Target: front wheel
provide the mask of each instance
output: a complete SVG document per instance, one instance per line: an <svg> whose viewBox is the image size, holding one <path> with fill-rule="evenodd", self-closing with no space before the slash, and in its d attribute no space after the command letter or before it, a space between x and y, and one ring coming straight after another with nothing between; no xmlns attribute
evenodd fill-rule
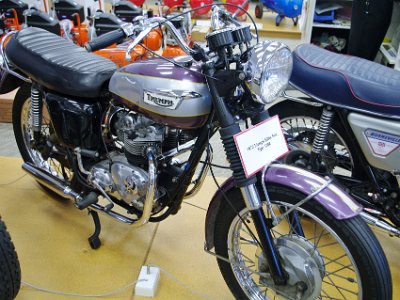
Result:
<svg viewBox="0 0 400 300"><path fill-rule="evenodd" d="M337 220L313 200L306 203L283 219L283 221L271 230L280 259L288 279L286 285L275 285L269 272L268 264L257 240L257 234L249 211L246 207L239 190L234 190L227 195L230 204L223 200L217 218L214 235L216 254L229 259L230 263L218 258L219 268L231 291L237 299L391 299L392 293L391 276L386 258L380 245L372 232L359 216L344 220ZM280 186L272 185L267 188L274 207L273 211L279 216L306 196L294 190Z"/></svg>

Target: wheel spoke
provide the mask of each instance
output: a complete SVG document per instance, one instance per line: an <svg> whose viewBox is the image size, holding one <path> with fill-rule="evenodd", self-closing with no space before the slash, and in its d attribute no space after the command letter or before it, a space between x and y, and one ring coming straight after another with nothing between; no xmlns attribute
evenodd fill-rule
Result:
<svg viewBox="0 0 400 300"><path fill-rule="evenodd" d="M343 287L338 287L340 286L335 285L331 278L328 275L327 278L331 281L329 282L323 279L323 282L329 285L334 287L342 296L344 299L348 299L343 295L343 291L350 293L354 295L358 295L359 294L355 292L350 290Z"/></svg>
<svg viewBox="0 0 400 300"><path fill-rule="evenodd" d="M323 276L322 281L322 286L311 286L307 293L320 290L320 294L313 298L318 299L353 299L360 287L359 273L346 246L329 226L309 211L305 211L305 207L300 207L294 211L298 215L297 219L291 214L285 215L285 221L270 230L281 259L285 261L297 256L300 261L312 260ZM253 239L250 231L254 229L252 223L250 227L243 225L249 220L250 212L244 207L239 214L242 218L236 216L232 222L228 240L229 246L228 257L232 262L232 270L237 281L242 286L247 298L266 299L281 299L283 294L294 299L293 289L276 288L268 269L268 263L258 243ZM292 202L288 204L274 200L274 210L282 214L293 206ZM284 265L285 270L296 274L302 270L289 263ZM291 275L296 280L300 279L299 275ZM301 226L301 230L297 230L297 226ZM305 274L301 276L311 276ZM304 231L304 237L301 236Z"/></svg>

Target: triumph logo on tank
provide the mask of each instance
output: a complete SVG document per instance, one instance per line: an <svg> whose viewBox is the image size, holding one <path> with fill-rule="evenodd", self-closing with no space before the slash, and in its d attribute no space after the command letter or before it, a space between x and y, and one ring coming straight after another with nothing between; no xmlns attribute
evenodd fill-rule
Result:
<svg viewBox="0 0 400 300"><path fill-rule="evenodd" d="M395 135L370 129L365 130L365 135L368 141L370 146L375 154L378 155L383 156L387 156L394 151L400 146L400 136Z"/></svg>
<svg viewBox="0 0 400 300"><path fill-rule="evenodd" d="M144 91L144 102L153 106L156 106L166 108L173 110L175 110L179 103L180 103L181 99L180 97L172 96L146 91Z"/></svg>

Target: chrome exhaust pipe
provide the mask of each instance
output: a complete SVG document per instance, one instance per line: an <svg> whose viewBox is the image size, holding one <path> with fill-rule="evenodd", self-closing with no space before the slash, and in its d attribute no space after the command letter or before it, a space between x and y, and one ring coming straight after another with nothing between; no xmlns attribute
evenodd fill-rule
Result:
<svg viewBox="0 0 400 300"><path fill-rule="evenodd" d="M121 222L137 227L143 225L149 221L151 214L156 192L156 181L157 169L155 161L155 157L152 150L150 148L147 153L149 165L148 173L149 177L149 185L144 204L143 212L140 218L136 220L125 216L119 213L109 210L98 204L91 204L88 208L101 212ZM82 201L82 196L71 188L67 183L44 170L36 166L29 162L23 163L22 168L25 171L41 184L48 188L62 197L75 201L75 203Z"/></svg>
<svg viewBox="0 0 400 300"><path fill-rule="evenodd" d="M360 214L365 221L369 224L373 225L390 233L396 236L400 236L400 230L394 227L388 223L379 219L379 218L373 216L368 213L364 212L361 212Z"/></svg>
<svg viewBox="0 0 400 300"><path fill-rule="evenodd" d="M48 188L62 197L74 201L78 202L82 200L80 194L70 188L64 181L28 162L29 163L23 163L22 168L37 181L41 184ZM118 213L111 211L109 211L104 207L98 204L91 204L90 208L101 212L122 222L129 224L134 224L135 220L126 217Z"/></svg>
<svg viewBox="0 0 400 300"><path fill-rule="evenodd" d="M25 171L41 184L56 193L62 197L78 202L82 200L81 195L69 187L67 183L44 170L39 168L31 163L27 162L22 164L22 169Z"/></svg>

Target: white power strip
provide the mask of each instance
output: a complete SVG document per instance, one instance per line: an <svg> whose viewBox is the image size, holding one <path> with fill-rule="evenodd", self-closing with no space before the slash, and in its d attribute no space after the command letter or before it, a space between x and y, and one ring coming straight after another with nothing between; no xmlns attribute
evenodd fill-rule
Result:
<svg viewBox="0 0 400 300"><path fill-rule="evenodd" d="M156 293L158 286L160 275L160 269L159 267L151 266L142 266L141 270L139 274L137 282L135 286L135 295L140 296L150 297L154 297Z"/></svg>

